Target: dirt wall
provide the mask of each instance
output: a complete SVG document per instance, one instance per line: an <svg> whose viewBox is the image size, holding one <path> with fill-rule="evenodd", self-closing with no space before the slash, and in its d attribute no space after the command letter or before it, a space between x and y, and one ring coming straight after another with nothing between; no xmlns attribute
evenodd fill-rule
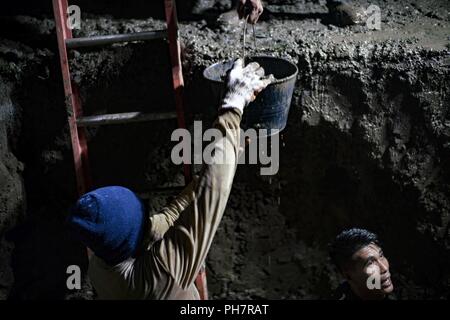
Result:
<svg viewBox="0 0 450 320"><path fill-rule="evenodd" d="M375 2L383 9L382 31L370 31L363 25L340 28L326 23L322 16L327 11L316 9L289 10L289 3L281 4L274 1L268 5L268 14L257 26L257 48L249 48L249 54L266 54L285 57L298 65L299 75L287 127L282 136L280 172L272 178L258 176L258 166L239 166L227 209L207 261L209 285L213 298L327 298L340 279L327 260L326 245L343 227L364 226L379 233L390 261L398 298L441 298L449 295L449 138L450 134L448 17L441 13L449 10L446 1ZM87 267L83 248L68 237L63 224L68 208L76 198L72 161L53 21L40 15L2 18L1 24L18 28L16 33L3 29L0 47L0 159L0 233L1 237L0 296L22 299L49 298L93 298L93 293L86 278L80 292L68 292L65 287L66 267L72 263ZM90 114L146 110L169 110L173 107L168 70L167 48L164 42L121 45L94 50L75 51L71 55L71 67L75 82L80 85L86 112ZM175 122L168 121L160 123L114 126L88 130L96 186L121 184L139 191L182 183L181 169L170 164L170 135ZM196 19L181 24L188 105L200 120L208 103L201 74L205 66L222 59L241 55L240 38L243 25ZM93 14L77 36L138 31L162 27L162 22L151 18L136 20ZM171 195L154 193L151 207L157 211ZM354 2L364 7L367 2Z"/></svg>

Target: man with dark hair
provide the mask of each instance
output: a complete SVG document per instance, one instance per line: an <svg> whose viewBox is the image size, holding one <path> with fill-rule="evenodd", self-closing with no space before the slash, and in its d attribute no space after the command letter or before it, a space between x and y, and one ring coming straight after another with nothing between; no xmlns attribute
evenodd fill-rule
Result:
<svg viewBox="0 0 450 320"><path fill-rule="evenodd" d="M330 246L330 257L346 281L340 285L336 292L336 298L340 300L379 300L386 299L393 290L393 286L389 269L389 263L381 248L377 235L365 229L360 229L354 228L343 231L338 235Z"/></svg>

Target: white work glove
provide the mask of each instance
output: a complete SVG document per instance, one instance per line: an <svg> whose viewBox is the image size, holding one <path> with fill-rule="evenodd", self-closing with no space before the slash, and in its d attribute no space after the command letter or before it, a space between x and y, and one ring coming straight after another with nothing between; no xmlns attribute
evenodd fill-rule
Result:
<svg viewBox="0 0 450 320"><path fill-rule="evenodd" d="M239 109L242 114L245 107L257 97L255 96L276 79L271 75L265 77L265 71L258 63L254 62L250 63L244 68L244 63L243 59L237 59L231 71L228 76L227 85L227 90L221 107L222 109L231 108Z"/></svg>

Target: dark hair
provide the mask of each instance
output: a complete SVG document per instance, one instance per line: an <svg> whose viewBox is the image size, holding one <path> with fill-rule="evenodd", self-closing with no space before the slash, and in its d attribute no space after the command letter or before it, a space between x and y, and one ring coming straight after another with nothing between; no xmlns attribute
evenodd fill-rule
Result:
<svg viewBox="0 0 450 320"><path fill-rule="evenodd" d="M353 254L362 248L372 243L380 245L377 235L369 231L364 229L353 228L342 231L334 240L330 245L330 257L333 262L337 267L341 272L343 267L347 262L349 262Z"/></svg>

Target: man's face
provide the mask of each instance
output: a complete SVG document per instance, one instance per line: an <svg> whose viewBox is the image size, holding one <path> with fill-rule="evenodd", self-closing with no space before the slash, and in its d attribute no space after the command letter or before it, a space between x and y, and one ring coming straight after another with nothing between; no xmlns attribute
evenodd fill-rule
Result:
<svg viewBox="0 0 450 320"><path fill-rule="evenodd" d="M351 261L344 272L347 279L354 292L362 299L378 299L382 298L393 291L393 286L389 269L389 264L380 247L372 243L362 248L353 254Z"/></svg>

